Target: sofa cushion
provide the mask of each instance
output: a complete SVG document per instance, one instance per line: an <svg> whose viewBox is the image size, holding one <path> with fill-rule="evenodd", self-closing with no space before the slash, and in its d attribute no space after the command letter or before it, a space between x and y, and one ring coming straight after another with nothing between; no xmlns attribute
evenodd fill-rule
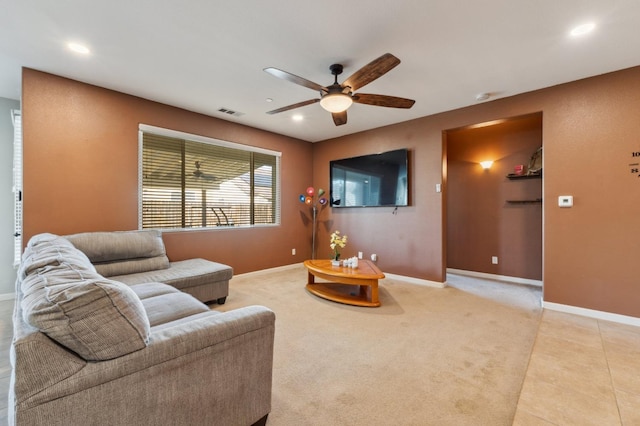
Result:
<svg viewBox="0 0 640 426"><path fill-rule="evenodd" d="M23 295L21 305L23 317L25 321L62 345L73 351L86 360L94 361L112 359L146 347L149 338L150 325L144 308L139 298L127 285L104 278L89 269L83 264L77 265L75 261L78 250L67 244L62 236L57 238L37 239L27 247L21 268L24 274L20 289ZM51 256L51 252L57 252L57 256Z"/></svg>
<svg viewBox="0 0 640 426"><path fill-rule="evenodd" d="M169 268L169 260L166 254L164 243L160 232L156 230L144 230L140 231L100 232L83 233L65 236L74 246L85 254L94 265L98 273L106 277L136 273Z"/></svg>
<svg viewBox="0 0 640 426"><path fill-rule="evenodd" d="M166 284L153 282L131 286L131 288L139 297L146 312L151 327L153 327L164 324L201 313L211 311L206 305L187 293L184 293Z"/></svg>
<svg viewBox="0 0 640 426"><path fill-rule="evenodd" d="M86 271L90 274L95 274L96 270L86 255L80 251L75 249L73 245L68 241L56 235L48 233L44 233L33 236L30 240L23 254L18 273L18 278L22 278L35 272L41 272L44 268L59 264L65 261L76 266L76 269Z"/></svg>
<svg viewBox="0 0 640 426"><path fill-rule="evenodd" d="M165 283L184 291L190 287L205 285L209 284L213 282L227 281L231 279L233 275L233 269L227 265L198 258L179 261L171 262L168 269L150 271L142 273L113 276L112 278L130 285L138 284L152 281Z"/></svg>
<svg viewBox="0 0 640 426"><path fill-rule="evenodd" d="M150 331L150 325L143 306L133 291L124 284L104 279L98 279L56 286L53 290L45 287L42 295L34 299L37 303L23 307L26 321L62 345L75 352L85 360L96 361L112 359L142 349L147 345Z"/></svg>

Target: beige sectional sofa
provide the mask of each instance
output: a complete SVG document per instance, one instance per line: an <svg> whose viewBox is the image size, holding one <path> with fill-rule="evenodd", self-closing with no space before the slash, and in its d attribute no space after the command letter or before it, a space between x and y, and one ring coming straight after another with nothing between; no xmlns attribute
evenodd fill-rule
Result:
<svg viewBox="0 0 640 426"><path fill-rule="evenodd" d="M84 246L86 235L65 238L50 234L40 234L30 240L24 253L17 280L11 360L12 370L8 412L9 424L28 425L239 425L265 424L270 410L275 314L263 306L251 306L223 313L215 311L186 292L199 284L184 287L185 292L161 282L126 284L98 273L113 266L113 259L91 261L75 244L86 249L90 256L96 255ZM138 270L141 263L151 264L159 260L144 261L153 257L129 258L128 270Z"/></svg>
<svg viewBox="0 0 640 426"><path fill-rule="evenodd" d="M172 262L168 259L161 233L156 230L144 230L142 231L105 232L91 232L64 236L75 246L86 255L101 275L130 285L148 282L162 282L192 295L203 302L225 303L233 271L230 266L203 259L190 259Z"/></svg>

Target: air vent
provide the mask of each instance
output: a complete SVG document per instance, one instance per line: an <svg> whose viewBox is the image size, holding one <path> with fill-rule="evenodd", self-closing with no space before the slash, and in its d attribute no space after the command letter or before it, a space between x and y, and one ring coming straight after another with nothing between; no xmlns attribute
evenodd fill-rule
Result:
<svg viewBox="0 0 640 426"><path fill-rule="evenodd" d="M218 111L226 114L238 117L239 117L245 114L241 112L239 112L225 108L219 108Z"/></svg>

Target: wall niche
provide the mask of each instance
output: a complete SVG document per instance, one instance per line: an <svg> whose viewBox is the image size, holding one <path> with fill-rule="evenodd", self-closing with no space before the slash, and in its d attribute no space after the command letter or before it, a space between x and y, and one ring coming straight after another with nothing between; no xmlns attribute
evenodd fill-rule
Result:
<svg viewBox="0 0 640 426"><path fill-rule="evenodd" d="M535 280L542 280L542 175L514 177L518 166L522 165L526 174L531 157L542 145L542 113L535 113L446 131L447 157L447 268ZM484 170L479 162L494 161L490 168ZM492 261L497 257L497 264Z"/></svg>

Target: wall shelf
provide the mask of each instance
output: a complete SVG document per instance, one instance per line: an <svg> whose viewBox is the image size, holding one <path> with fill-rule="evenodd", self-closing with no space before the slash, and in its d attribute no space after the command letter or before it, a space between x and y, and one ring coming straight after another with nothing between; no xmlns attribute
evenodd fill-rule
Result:
<svg viewBox="0 0 640 426"><path fill-rule="evenodd" d="M542 203L542 199L538 198L539 199L529 200L507 200L505 201L509 204L537 204Z"/></svg>
<svg viewBox="0 0 640 426"><path fill-rule="evenodd" d="M507 178L511 180L517 180L530 179L541 178L542 174L540 172L539 174L525 175L518 175L510 174L506 175Z"/></svg>

